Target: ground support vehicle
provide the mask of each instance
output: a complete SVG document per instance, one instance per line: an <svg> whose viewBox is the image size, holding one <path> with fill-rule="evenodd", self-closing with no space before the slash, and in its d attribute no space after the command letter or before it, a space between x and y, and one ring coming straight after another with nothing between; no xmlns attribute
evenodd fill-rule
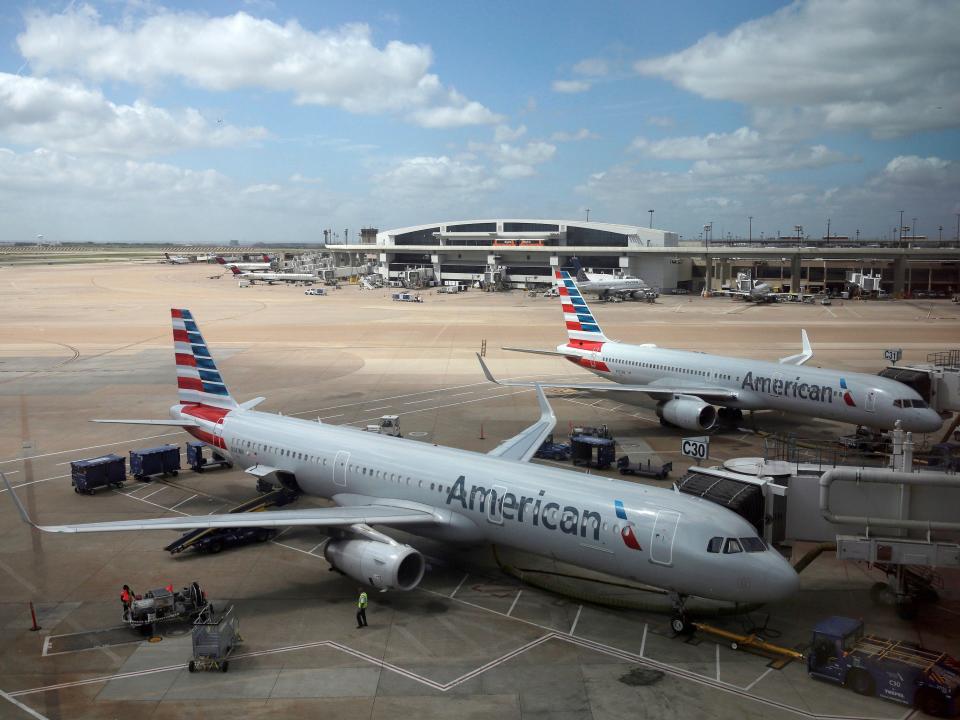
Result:
<svg viewBox="0 0 960 720"><path fill-rule="evenodd" d="M378 424L368 424L364 431L397 437L402 437L400 430L399 416L395 415L385 415L380 418Z"/></svg>
<svg viewBox="0 0 960 720"><path fill-rule="evenodd" d="M834 616L821 621L813 630L812 646L807 656L808 673L813 677L838 683L860 694L880 697L918 708L929 715L952 717L960 712L960 662L945 653L924 648L914 643L892 640L865 634L862 620Z"/></svg>
<svg viewBox="0 0 960 720"><path fill-rule="evenodd" d="M573 464L577 466L592 467L599 469L608 469L615 460L615 441L608 437L598 437L594 435L582 434L572 434L571 438L572 458Z"/></svg>
<svg viewBox="0 0 960 720"><path fill-rule="evenodd" d="M124 457L113 454L109 454L101 457L71 462L71 482L76 493L86 493L92 496L97 488L106 487L121 488L126 478L126 462Z"/></svg>
<svg viewBox="0 0 960 720"><path fill-rule="evenodd" d="M150 635L155 631L155 624L185 619L194 620L200 613L208 610L212 612L212 607L208 602L205 594L197 582L193 582L190 586L178 590L171 590L169 586L148 591L142 596L137 596L123 612L123 622L132 628L138 629L143 635Z"/></svg>
<svg viewBox="0 0 960 720"><path fill-rule="evenodd" d="M190 548L201 552L218 553L227 547L257 542L264 542L275 536L276 532L273 528L200 528L189 531L163 549L174 555ZM238 513L262 511L270 507L281 506L291 503L300 496L297 492L284 488L274 488L264 495L260 495L228 511L230 513Z"/></svg>
<svg viewBox="0 0 960 720"><path fill-rule="evenodd" d="M200 670L218 670L225 673L229 668L229 656L242 640L239 631L239 622L232 605L217 618L213 617L213 611L203 613L194 623L192 631L192 658L187 665L190 673Z"/></svg>
<svg viewBox="0 0 960 720"><path fill-rule="evenodd" d="M558 461L566 461L570 459L573 450L569 444L561 443L555 443L551 434L534 454L534 458L546 459Z"/></svg>
<svg viewBox="0 0 960 720"><path fill-rule="evenodd" d="M392 301L407 302L411 302L420 303L424 301L420 295L415 295L407 292L403 292L399 293L392 293Z"/></svg>
<svg viewBox="0 0 960 720"><path fill-rule="evenodd" d="M200 441L189 441L186 445L187 464L196 472L200 473L206 470L221 467L232 467L232 464L224 457L215 450L212 450L212 459L207 459L204 455L204 449L209 445Z"/></svg>
<svg viewBox="0 0 960 720"><path fill-rule="evenodd" d="M636 475L661 480L666 479L672 470L672 462L668 462L658 466L653 465L648 457L646 463L631 463L629 456L624 455L617 459L617 465L620 475Z"/></svg>
<svg viewBox="0 0 960 720"><path fill-rule="evenodd" d="M180 451L178 446L169 444L162 446L139 450L133 450L129 451L130 463L130 472L136 480L145 481L152 476L159 475L166 477L170 475L176 476L180 469Z"/></svg>
<svg viewBox="0 0 960 720"><path fill-rule="evenodd" d="M304 291L304 294L310 296L324 296L327 294L325 288L311 288Z"/></svg>

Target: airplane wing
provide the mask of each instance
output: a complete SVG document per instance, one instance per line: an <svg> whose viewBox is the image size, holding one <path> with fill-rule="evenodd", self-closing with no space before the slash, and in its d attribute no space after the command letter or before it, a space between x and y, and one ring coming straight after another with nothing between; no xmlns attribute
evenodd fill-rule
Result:
<svg viewBox="0 0 960 720"><path fill-rule="evenodd" d="M257 527L270 528L297 526L350 528L357 525L395 525L440 523L440 519L425 510L373 504L348 507L334 507L193 516L168 517L59 525L38 525L31 520L24 507L4 474L0 473L7 489L13 498L23 522L45 532L56 533L73 533L152 530L183 530L203 528L215 528Z"/></svg>
<svg viewBox="0 0 960 720"><path fill-rule="evenodd" d="M516 386L535 387L547 389L575 389L604 392L616 391L639 392L648 394L655 398L660 396L679 395L689 395L699 397L709 402L737 399L739 395L736 390L726 388L694 385L687 386L681 385L649 385L602 383L544 383L532 381L500 381L495 378L478 355L481 364L488 380L494 383L505 386Z"/></svg>
<svg viewBox="0 0 960 720"><path fill-rule="evenodd" d="M557 422L556 417L540 385L535 383L538 402L541 410L541 415L538 421L513 437L508 439L489 452L490 456L522 462L528 462L540 447L553 430ZM488 379L492 378L479 355L478 356Z"/></svg>
<svg viewBox="0 0 960 720"><path fill-rule="evenodd" d="M94 419L90 422L112 424L152 425L159 426L192 427L198 427L199 423L193 420L186 418L177 420L171 419Z"/></svg>
<svg viewBox="0 0 960 720"><path fill-rule="evenodd" d="M801 353L782 358L778 361L781 364L802 365L810 359L813 355L812 347L808 338L806 330L801 329L802 349Z"/></svg>

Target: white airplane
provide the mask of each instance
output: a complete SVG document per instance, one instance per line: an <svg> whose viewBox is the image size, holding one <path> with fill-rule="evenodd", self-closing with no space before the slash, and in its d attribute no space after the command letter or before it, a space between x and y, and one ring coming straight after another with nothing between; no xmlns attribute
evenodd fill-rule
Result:
<svg viewBox="0 0 960 720"><path fill-rule="evenodd" d="M927 433L939 430L943 420L913 389L897 381L870 374L803 366L814 355L805 330L802 330L802 353L780 359L779 363L660 348L653 344L634 345L610 340L601 329L569 273L557 270L555 275L569 340L554 351L506 348L515 351L562 356L613 383L534 383L543 387L582 389L593 391L621 391L645 394L658 402L656 411L662 423L700 432L714 428L719 416L739 420L743 410L771 409L804 416L829 419L880 429L893 429L898 420L904 430ZM513 381L503 385L530 385L535 384Z"/></svg>
<svg viewBox="0 0 960 720"><path fill-rule="evenodd" d="M236 278L250 281L252 285L257 282L264 282L268 284L273 284L276 282L300 282L312 284L321 280L317 275L306 273L253 272L243 272L236 268L231 268L231 271Z"/></svg>
<svg viewBox="0 0 960 720"><path fill-rule="evenodd" d="M791 294L774 292L772 287L768 283L758 280L752 280L750 275L746 273L738 273L736 283L736 289L724 290L722 294L742 299L748 302L770 303L775 302L781 297L785 297Z"/></svg>
<svg viewBox="0 0 960 720"><path fill-rule="evenodd" d="M333 567L354 580L381 589L413 590L425 574L425 561L420 552L371 527L378 524L453 543L489 542L516 548L667 590L677 612L671 623L677 632L690 630L682 605L690 595L737 603L762 603L783 600L798 591L799 576L778 552L766 546L749 523L726 508L678 492L528 462L557 423L541 387L535 389L542 415L536 423L484 454L253 410L263 397L238 404L229 393L190 311L174 308L172 315L179 401L170 408L170 420L99 420L95 422L177 426L212 446L252 476L333 501L336 506L237 514L167 517L74 524L35 525L3 476L24 521L45 532L74 533L240 527L323 527L330 533L323 555Z"/></svg>
<svg viewBox="0 0 960 720"><path fill-rule="evenodd" d="M656 298L659 294L645 283L642 279L631 276L616 276L611 274L597 273L589 273L584 270L578 258L573 257L571 261L576 269L578 285L582 293L595 294L601 300L606 300L612 297L630 298L638 300L652 297Z"/></svg>
<svg viewBox="0 0 960 720"><path fill-rule="evenodd" d="M165 258L167 263L174 264L188 264L191 262L189 258L182 256L172 256L167 253L164 253Z"/></svg>
<svg viewBox="0 0 960 720"><path fill-rule="evenodd" d="M229 261L220 256L215 257L217 263L224 266L229 269L236 269L242 271L270 271L272 267L271 263L266 255L263 255L263 262L237 262Z"/></svg>

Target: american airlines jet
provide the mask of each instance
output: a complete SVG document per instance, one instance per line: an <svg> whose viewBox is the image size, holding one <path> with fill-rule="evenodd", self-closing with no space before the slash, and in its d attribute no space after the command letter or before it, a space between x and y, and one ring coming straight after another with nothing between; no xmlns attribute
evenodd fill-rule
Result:
<svg viewBox="0 0 960 720"><path fill-rule="evenodd" d="M568 272L557 270L555 275L568 335L568 343L557 346L556 351L504 348L517 351L562 356L613 383L535 383L544 388L567 388L606 392L619 391L643 393L657 401L657 413L663 423L691 430L706 431L714 427L720 415L738 419L743 411L768 409L882 429L892 429L898 420L904 430L927 433L939 429L943 421L913 389L901 383L875 375L804 366L813 354L806 332L802 331L802 353L780 359L779 363L660 348L653 344L634 345L611 340L605 335ZM514 381L503 385L529 385L534 384Z"/></svg>
<svg viewBox="0 0 960 720"><path fill-rule="evenodd" d="M671 623L677 633L690 630L683 612L684 599L691 595L738 603L772 602L789 597L799 588L799 578L790 565L758 537L756 529L729 509L677 492L528 462L557 422L541 388L535 388L542 415L536 423L484 454L253 410L263 397L238 404L230 394L190 311L174 308L172 315L179 400L166 420L101 420L105 422L177 426L212 446L249 474L312 495L331 499L337 506L252 513L170 517L74 524L35 526L4 477L24 521L46 532L77 533L112 531L173 530L218 527L323 527L330 535L323 554L331 565L350 578L382 590L415 588L425 573L425 560L417 550L372 527L397 528L443 541L461 543L489 542L516 548L668 590L677 612Z"/></svg>
<svg viewBox="0 0 960 720"><path fill-rule="evenodd" d="M659 297L659 293L647 285L642 279L631 276L618 276L602 273L589 273L584 270L578 258L574 257L571 261L577 271L577 281L580 291L587 294L596 294L600 300L606 300L612 297L631 298L636 300Z"/></svg>
<svg viewBox="0 0 960 720"><path fill-rule="evenodd" d="M236 278L250 281L251 283L264 282L268 284L272 284L276 282L302 282L310 284L320 281L320 279L317 275L309 273L255 272L242 272L235 267L230 270Z"/></svg>
<svg viewBox="0 0 960 720"><path fill-rule="evenodd" d="M263 262L238 262L228 261L221 256L216 256L216 262L231 270L236 269L242 271L268 271L272 270L272 266L267 255L262 255Z"/></svg>

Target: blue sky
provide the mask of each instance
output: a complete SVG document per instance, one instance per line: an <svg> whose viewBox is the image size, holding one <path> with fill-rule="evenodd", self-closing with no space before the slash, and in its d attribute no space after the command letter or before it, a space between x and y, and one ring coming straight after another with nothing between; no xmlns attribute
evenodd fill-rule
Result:
<svg viewBox="0 0 960 720"><path fill-rule="evenodd" d="M710 220L715 234L747 235L750 215L755 236L788 233L799 223L813 237L824 235L829 217L833 233L877 236L893 232L900 210L925 235L953 237L960 208L960 10L939 0L765 2L579 3L545 2L288 3L256 2L173 3L129 2L4 5L0 17L0 241L59 240L195 242L311 242L326 228L392 227L446 220L500 216L582 218L647 225L652 207L655 226L695 238Z"/></svg>

